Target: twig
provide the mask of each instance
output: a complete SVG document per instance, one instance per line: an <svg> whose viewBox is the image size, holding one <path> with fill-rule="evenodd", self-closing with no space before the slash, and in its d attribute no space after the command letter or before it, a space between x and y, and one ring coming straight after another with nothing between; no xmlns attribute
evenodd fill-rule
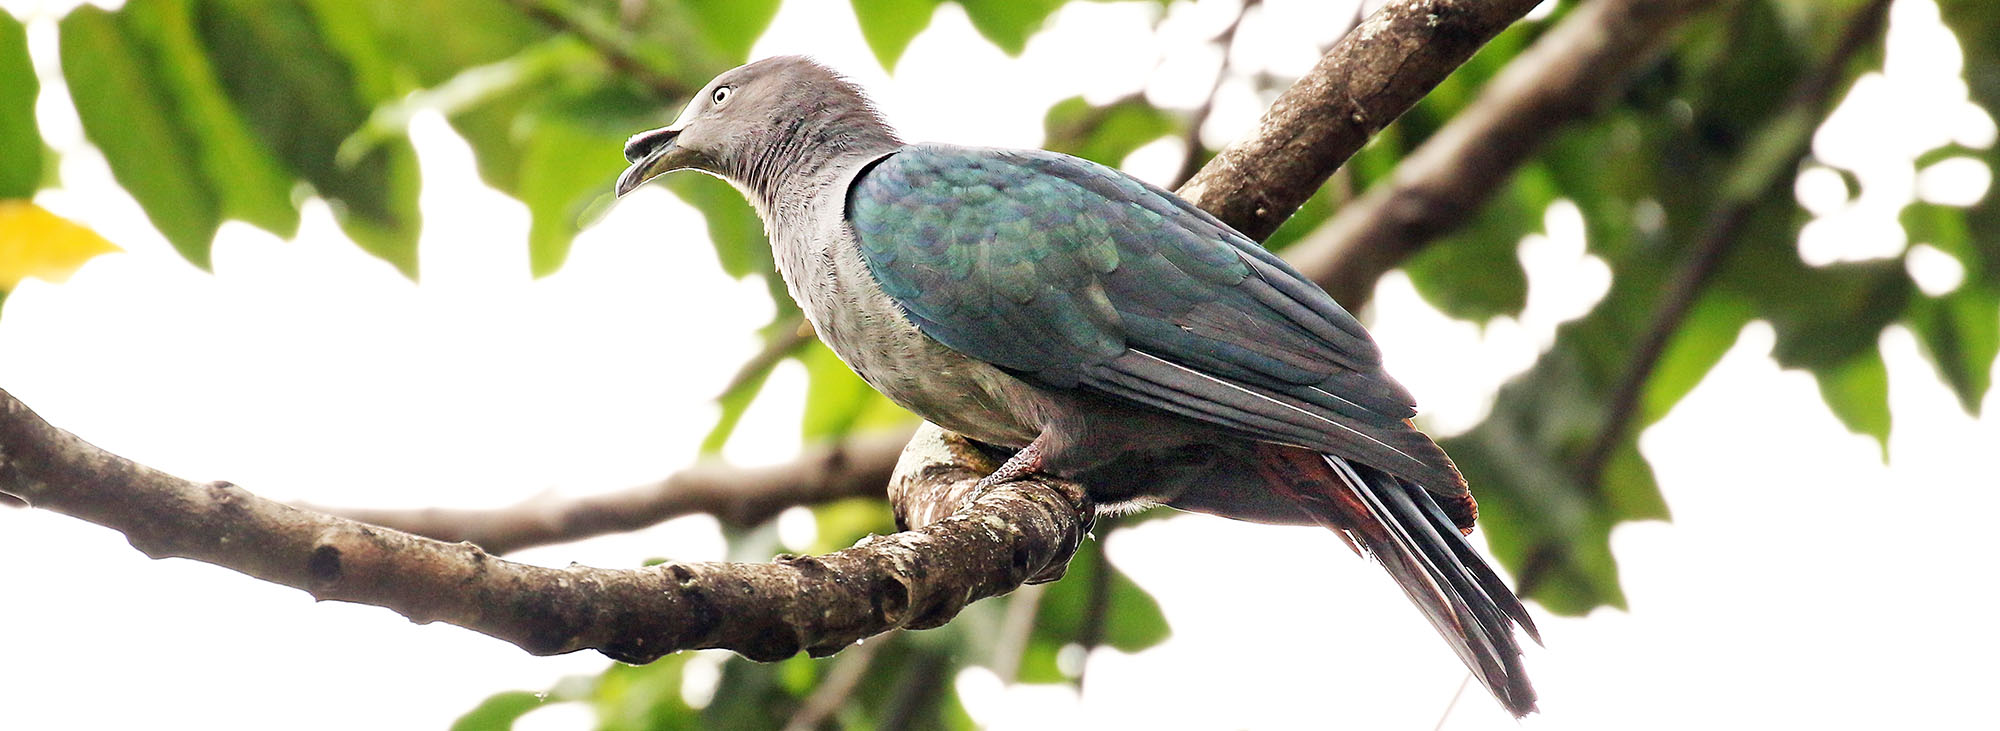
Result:
<svg viewBox="0 0 2000 731"><path fill-rule="evenodd" d="M1472 673L1468 672L1462 677L1461 681L1434 725L1433 731L1442 731L1452 712L1459 702L1472 679Z"/></svg>
<svg viewBox="0 0 2000 731"><path fill-rule="evenodd" d="M1512 61L1485 87L1480 96L1400 163L1390 179L1372 187L1287 252L1289 259L1351 310L1365 304L1379 278L1431 242L1467 223L1525 160L1570 122L1593 114L1625 84L1632 71L1651 62L1680 23L1719 0L1601 0L1581 5Z"/></svg>
<svg viewBox="0 0 2000 731"><path fill-rule="evenodd" d="M1032 636L1045 588L1040 584L1023 587L1011 596L999 631L994 636L992 670L1003 684L1013 684L1018 678L1021 661Z"/></svg>
<svg viewBox="0 0 2000 731"><path fill-rule="evenodd" d="M1206 149L1201 140L1201 131L1212 114L1217 96L1228 80L1231 67L1230 60L1238 30L1251 10L1261 4L1262 0L1244 0L1235 16L1225 28L1209 40L1210 44L1218 46L1222 54L1222 60L1212 84L1202 104L1193 111L1187 123L1184 139L1186 150L1181 166L1171 178L1171 187L1181 187L1194 176L1205 162Z"/></svg>
<svg viewBox="0 0 2000 731"><path fill-rule="evenodd" d="M1263 240L1287 218L1347 159L1374 134L1403 113L1490 39L1536 5L1539 0L1403 0L1383 7L1333 46L1309 74L1282 93L1249 136L1229 146L1181 188L1181 194L1254 239Z"/></svg>
<svg viewBox="0 0 2000 731"><path fill-rule="evenodd" d="M701 463L651 484L616 492L578 497L545 494L508 507L481 510L432 508L407 510L332 508L303 504L298 507L446 541L466 541L497 554L606 534L636 530L683 515L709 513L728 526L755 526L793 506L819 504L845 498L882 496L906 437L900 433L859 438L808 449L789 463L759 468L739 468L716 462Z"/></svg>
<svg viewBox="0 0 2000 731"><path fill-rule="evenodd" d="M766 374L782 360L795 354L814 340L815 334L810 324L801 316L794 316L778 326L767 338L762 349L742 364L720 392L724 394L731 393Z"/></svg>
<svg viewBox="0 0 2000 731"><path fill-rule="evenodd" d="M615 26L593 20L575 9L562 8L540 0L513 0L513 5L530 18L553 30L575 36L600 54L616 69L638 80L662 98L681 100L696 90L672 75L662 72L643 59Z"/></svg>
<svg viewBox="0 0 2000 731"><path fill-rule="evenodd" d="M855 690L866 676L876 656L883 646L900 639L900 632L892 631L841 654L827 673L784 726L784 731L814 731L845 706Z"/></svg>

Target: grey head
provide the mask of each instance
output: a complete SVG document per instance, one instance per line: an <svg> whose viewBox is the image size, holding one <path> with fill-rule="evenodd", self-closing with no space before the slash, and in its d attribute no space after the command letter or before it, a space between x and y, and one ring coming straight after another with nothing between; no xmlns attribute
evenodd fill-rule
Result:
<svg viewBox="0 0 2000 731"><path fill-rule="evenodd" d="M858 87L829 68L802 56L781 56L756 61L718 75L695 96L673 124L632 136L623 150L631 165L619 178L615 191L620 197L653 178L671 171L694 169L721 177L743 189L760 208L771 208L787 179L811 175L842 159L877 156L898 148L901 143Z"/></svg>

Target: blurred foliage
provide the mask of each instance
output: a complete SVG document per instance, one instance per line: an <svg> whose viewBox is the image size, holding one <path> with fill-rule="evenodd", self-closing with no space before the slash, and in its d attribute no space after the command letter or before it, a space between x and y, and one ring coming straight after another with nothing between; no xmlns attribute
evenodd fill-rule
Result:
<svg viewBox="0 0 2000 731"><path fill-rule="evenodd" d="M1936 295L1915 287L1902 256L1810 267L1798 256L1798 230L1809 218L1793 198L1792 182L1813 160L1811 136L1858 76L1880 68L1879 28L1860 45L1842 45L1845 31L1879 8L1862 0L1744 0L1700 17L1598 113L1561 131L1472 213L1469 224L1426 248L1403 268L1426 300L1452 316L1477 321L1519 315L1528 295L1518 247L1554 202L1569 201L1582 214L1589 251L1613 272L1609 292L1584 316L1561 326L1553 346L1500 392L1485 422L1445 443L1480 493L1488 543L1548 610L1573 614L1624 602L1608 537L1618 522L1667 517L1667 506L1636 438L1698 384L1753 319L1771 323L1779 363L1814 375L1832 415L1884 444L1891 428L1879 335L1889 325L1907 326L1966 410L1979 409L2000 344L2000 195L1963 207L1915 201L1901 212L1907 237L1952 256L1966 272L1959 286ZM412 115L435 109L471 144L483 180L524 203L533 217L522 262L539 276L559 270L575 234L606 205L625 136L665 119L713 74L743 61L776 12L778 0L145 0L111 11L83 6L59 20L60 68L86 135L162 235L200 268L221 222L236 219L286 238L296 233L304 200L322 198L361 249L416 277L419 177L406 129ZM727 657L709 694L689 654L567 681L541 693L502 692L465 715L458 729L499 729L549 703L588 703L607 729L768 728L812 715L820 728L968 728L951 685L961 667L984 664L1019 682L1080 682L1062 658L1098 644L1138 652L1168 634L1161 608L1090 543L1058 584L974 606L946 628L874 639L865 651L761 665ZM810 337L776 276L759 221L733 189L705 176L674 176L666 188L704 213L721 266L733 277L763 276L778 311L763 331L768 346L717 399L724 409L704 448L719 449L779 363L800 362L811 383L801 431L817 440L910 422ZM33 115L38 91L21 23L0 12L0 297L24 276L58 279L110 244L28 202L55 170ZM1567 11L1567 3L1550 20L1513 27L1361 152L1268 243L1277 250L1298 243L1460 113L1495 75ZM1113 164L1157 139L1193 140L1202 111L1161 108L1138 93L1101 106L1071 97L1046 111L1047 146ZM1942 0L1943 17L1963 47L1969 97L1989 112L2000 109L2000 5L1986 0ZM861 30L882 66L892 69L944 0L851 0ZM1060 0L954 0L987 41L1016 54L1064 3ZM818 551L891 529L879 504L848 502L817 508ZM1918 167L1962 157L2000 169L2000 146L1949 146L1925 154ZM1256 79L1267 99L1284 81Z"/></svg>

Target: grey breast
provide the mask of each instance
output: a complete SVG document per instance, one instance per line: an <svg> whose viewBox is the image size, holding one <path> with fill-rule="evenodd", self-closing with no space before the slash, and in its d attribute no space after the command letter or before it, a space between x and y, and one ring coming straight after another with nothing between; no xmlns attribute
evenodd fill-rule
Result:
<svg viewBox="0 0 2000 731"><path fill-rule="evenodd" d="M1046 393L990 365L950 350L922 333L897 304L883 292L860 257L859 245L844 213L845 191L868 160L859 160L840 173L822 177L823 183L784 197L786 202L763 212L777 263L788 289L824 342L857 374L897 404L942 427L988 443L1019 447L1031 441L1040 431L1048 406Z"/></svg>

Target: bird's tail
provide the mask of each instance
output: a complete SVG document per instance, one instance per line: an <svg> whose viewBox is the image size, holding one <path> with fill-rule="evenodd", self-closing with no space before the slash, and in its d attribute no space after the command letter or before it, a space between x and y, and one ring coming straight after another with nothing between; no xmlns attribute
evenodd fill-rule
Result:
<svg viewBox="0 0 2000 731"><path fill-rule="evenodd" d="M1335 456L1279 445L1260 445L1268 484L1275 486L1320 524L1337 532L1356 552L1376 558L1489 691L1517 717L1535 710L1536 695L1521 664L1521 651L1513 636L1516 624L1539 644L1538 630L1515 594L1464 538L1458 525L1470 526L1471 504L1451 506L1464 518L1455 522L1426 489L1400 478Z"/></svg>

